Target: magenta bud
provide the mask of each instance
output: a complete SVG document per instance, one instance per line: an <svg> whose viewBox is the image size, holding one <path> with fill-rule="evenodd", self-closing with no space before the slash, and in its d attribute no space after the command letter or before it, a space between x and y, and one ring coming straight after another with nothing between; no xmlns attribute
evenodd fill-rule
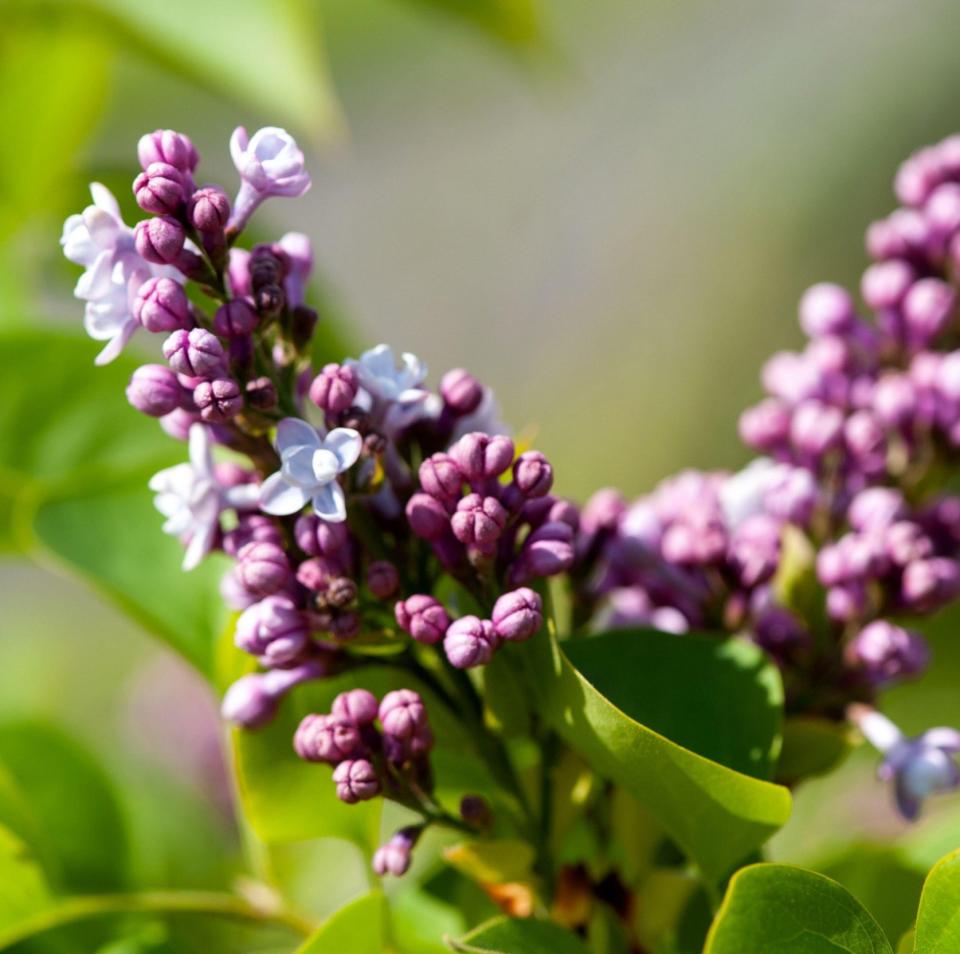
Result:
<svg viewBox="0 0 960 954"><path fill-rule="evenodd" d="M567 523L557 522L548 522L529 535L524 544L514 575L517 581L534 577L548 577L564 572L572 566L574 559L573 530Z"/></svg>
<svg viewBox="0 0 960 954"><path fill-rule="evenodd" d="M150 332L168 332L177 329L189 328L191 324L190 307L186 293L179 283L167 277L151 277L139 287L135 297L132 310L135 318Z"/></svg>
<svg viewBox="0 0 960 954"><path fill-rule="evenodd" d="M459 669L470 668L488 663L492 657L498 643L498 637L492 623L472 615L468 615L454 621L447 630L444 639L444 651L451 665Z"/></svg>
<svg viewBox="0 0 960 954"><path fill-rule="evenodd" d="M421 486L425 492L441 500L452 501L460 497L462 489L464 477L456 463L450 455L443 453L435 453L422 462L419 469L419 478Z"/></svg>
<svg viewBox="0 0 960 954"><path fill-rule="evenodd" d="M380 876L391 875L399 877L406 873L410 866L413 848L419 835L420 829L414 828L408 828L397 832L386 844L379 847L373 855L372 866L375 873Z"/></svg>
<svg viewBox="0 0 960 954"><path fill-rule="evenodd" d="M166 163L183 173L193 173L199 161L197 152L188 136L171 130L157 130L141 137L138 144L138 158L142 168L146 170L152 163Z"/></svg>
<svg viewBox="0 0 960 954"><path fill-rule="evenodd" d="M360 614L354 611L341 612L336 615L331 622L330 631L334 638L341 642L346 642L355 638L360 633L362 626L362 620Z"/></svg>
<svg viewBox="0 0 960 954"><path fill-rule="evenodd" d="M769 398L743 412L739 422L739 433L744 442L755 449L767 452L777 450L785 444L789 436L791 416L790 409L780 401L774 398Z"/></svg>
<svg viewBox="0 0 960 954"><path fill-rule="evenodd" d="M364 748L359 726L355 721L332 715L308 715L301 722L294 736L293 745L298 755L305 760L315 762L324 762L335 765L360 753Z"/></svg>
<svg viewBox="0 0 960 954"><path fill-rule="evenodd" d="M428 728L427 714L420 695L411 689L402 689L388 692L379 704L378 715L384 732L398 739L406 740Z"/></svg>
<svg viewBox="0 0 960 954"><path fill-rule="evenodd" d="M537 450L522 453L513 464L513 478L515 484L526 497L539 497L549 493L553 483L553 472L552 467L544 455Z"/></svg>
<svg viewBox="0 0 960 954"><path fill-rule="evenodd" d="M194 401L204 421L215 423L229 420L243 409L243 398L238 384L230 378L220 378L209 381L201 381L196 387L193 393Z"/></svg>
<svg viewBox="0 0 960 954"><path fill-rule="evenodd" d="M258 410L265 411L273 409L277 404L278 398L276 388L272 380L266 376L261 376L247 382L244 388L244 392L247 403L252 407Z"/></svg>
<svg viewBox="0 0 960 954"><path fill-rule="evenodd" d="M916 274L913 268L907 263L899 259L892 259L869 266L864 273L861 282L861 293L867 305L874 310L881 310L898 308L915 280Z"/></svg>
<svg viewBox="0 0 960 954"><path fill-rule="evenodd" d="M904 569L901 585L901 596L904 603L912 610L924 612L930 611L943 605L960 594L960 566L953 560L943 556L913 561Z"/></svg>
<svg viewBox="0 0 960 954"><path fill-rule="evenodd" d="M523 641L534 635L540 628L543 622L541 596L531 589L523 587L499 597L492 610L492 622L497 635L502 639L515 642Z"/></svg>
<svg viewBox="0 0 960 954"><path fill-rule="evenodd" d="M903 300L903 315L911 343L919 347L928 345L947 329L953 314L956 300L956 294L953 288L944 281L936 278L922 278L913 284Z"/></svg>
<svg viewBox="0 0 960 954"><path fill-rule="evenodd" d="M251 333L258 323L258 316L252 305L244 298L235 298L217 308L214 318L214 330L218 336L228 338L241 337Z"/></svg>
<svg viewBox="0 0 960 954"><path fill-rule="evenodd" d="M803 402L795 409L791 423L791 440L798 451L804 455L816 458L835 448L842 441L844 418L843 413L838 409L816 400L810 399Z"/></svg>
<svg viewBox="0 0 960 954"><path fill-rule="evenodd" d="M182 329L174 332L163 344L163 353L174 372L193 378L208 378L222 375L226 368L226 356L220 343L216 336L202 328L194 328L188 332Z"/></svg>
<svg viewBox="0 0 960 954"><path fill-rule="evenodd" d="M356 370L350 366L328 363L310 384L309 397L318 407L331 414L339 414L352 406L359 388L359 380Z"/></svg>
<svg viewBox="0 0 960 954"><path fill-rule="evenodd" d="M275 543L251 541L243 546L237 554L238 563L237 572L239 580L248 591L259 597L268 596L281 590L290 582L291 574L288 558L282 548Z"/></svg>
<svg viewBox="0 0 960 954"><path fill-rule="evenodd" d="M373 764L365 759L355 759L341 762L334 771L333 779L336 784L337 797L348 805L373 798L380 792L380 783Z"/></svg>
<svg viewBox="0 0 960 954"><path fill-rule="evenodd" d="M449 455L455 462L467 481L474 483L498 476L509 468L514 456L514 446L512 440L502 435L491 436L481 432L473 432L463 436L449 450Z"/></svg>
<svg viewBox="0 0 960 954"><path fill-rule="evenodd" d="M315 593L325 592L331 580L339 576L342 572L342 566L336 559L324 557L313 557L300 563L296 571L296 580L307 589Z"/></svg>
<svg viewBox="0 0 960 954"><path fill-rule="evenodd" d="M290 598L282 595L271 595L247 608L238 619L235 632L235 642L238 648L257 656L266 664L272 666L281 665L294 661L307 645L308 631L303 615Z"/></svg>
<svg viewBox="0 0 960 954"><path fill-rule="evenodd" d="M242 677L230 686L224 696L221 707L221 715L227 720L248 729L258 728L268 723L275 716L277 709L277 701L267 690L262 673L251 673Z"/></svg>
<svg viewBox="0 0 960 954"><path fill-rule="evenodd" d="M167 163L154 162L136 177L133 186L133 191L138 205L146 211L159 215L174 215L184 204L184 181L181 172Z"/></svg>
<svg viewBox="0 0 960 954"><path fill-rule="evenodd" d="M822 283L810 287L802 296L799 307L800 324L806 334L811 337L819 337L824 335L841 334L847 331L856 318L855 306L851 295L840 286L830 283Z"/></svg>
<svg viewBox="0 0 960 954"><path fill-rule="evenodd" d="M366 579L367 585L373 595L379 599L387 599L395 593L399 585L399 576L396 566L391 562L384 560L371 562L367 570Z"/></svg>
<svg viewBox="0 0 960 954"><path fill-rule="evenodd" d="M247 513L239 516L237 526L224 534L223 545L224 550L228 555L236 557L244 546L252 542L265 542L281 546L283 542L283 537L274 519L266 515L258 513ZM222 484L225 482L218 477Z"/></svg>
<svg viewBox="0 0 960 954"><path fill-rule="evenodd" d="M304 514L297 519L294 529L294 535L298 546L306 553L312 556L333 556L341 552L349 540L345 522L333 523L322 520L314 514Z"/></svg>
<svg viewBox="0 0 960 954"><path fill-rule="evenodd" d="M406 515L412 530L419 537L429 540L436 540L443 536L450 525L450 519L443 505L435 498L425 493L415 493L406 504Z"/></svg>
<svg viewBox="0 0 960 954"><path fill-rule="evenodd" d="M497 499L491 496L483 497L478 494L469 494L458 502L456 511L450 520L450 525L456 538L465 545L472 545L485 552L490 552L500 538L508 518L507 512Z"/></svg>
<svg viewBox="0 0 960 954"><path fill-rule="evenodd" d="M925 669L929 661L929 650L922 636L883 620L875 620L864 627L846 647L845 656L849 663L862 671L872 685L883 685L900 679L918 675Z"/></svg>
<svg viewBox="0 0 960 954"><path fill-rule="evenodd" d="M176 265L184 249L185 235L182 225L175 219L169 216L158 216L137 223L135 227L135 243L138 253L148 262L155 264L169 264Z"/></svg>
<svg viewBox="0 0 960 954"><path fill-rule="evenodd" d="M379 706L376 698L370 691L360 688L343 692L334 698L331 709L332 715L338 718L355 723L359 727L371 725L377 719Z"/></svg>
<svg viewBox="0 0 960 954"><path fill-rule="evenodd" d="M410 596L407 600L397 602L395 606L395 616L399 627L419 642L430 645L436 644L442 640L451 622L446 610L438 600L431 596L423 594Z"/></svg>
<svg viewBox="0 0 960 954"><path fill-rule="evenodd" d="M189 222L201 233L205 235L216 235L222 232L228 222L230 214L230 203L226 194L220 189L214 186L206 186L195 191L190 197L187 209Z"/></svg>
<svg viewBox="0 0 960 954"><path fill-rule="evenodd" d="M126 395L131 405L141 412L154 417L163 417L179 407L184 397L183 389L175 374L168 368L161 365L149 364L135 370L126 389Z"/></svg>
<svg viewBox="0 0 960 954"><path fill-rule="evenodd" d="M470 373L460 367L449 371L442 378L440 384L440 393L446 405L456 414L461 416L473 413L479 406L483 398L483 387Z"/></svg>

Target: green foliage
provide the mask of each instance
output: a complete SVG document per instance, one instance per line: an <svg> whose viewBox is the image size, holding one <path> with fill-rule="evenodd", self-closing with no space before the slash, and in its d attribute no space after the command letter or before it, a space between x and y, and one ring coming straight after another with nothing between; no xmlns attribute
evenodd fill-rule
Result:
<svg viewBox="0 0 960 954"><path fill-rule="evenodd" d="M509 47L522 50L534 47L542 38L541 20L538 3L534 0L475 0L466 4L460 0L407 0L417 5L428 8L461 20L497 41L504 43Z"/></svg>
<svg viewBox="0 0 960 954"><path fill-rule="evenodd" d="M49 907L53 901L42 870L26 845L5 827L0 826L0 934L31 918Z"/></svg>
<svg viewBox="0 0 960 954"><path fill-rule="evenodd" d="M710 878L719 879L738 861L762 843L789 817L790 795L785 789L738 772L669 739L634 717L634 705L657 724L678 728L687 742L701 740L739 764L765 765L775 749L779 721L771 677L758 655L751 663L748 650L645 632L608 634L590 639L590 679L576 669L554 638L536 638L520 647L517 656L526 667L528 682L542 713L560 735L602 775L622 785L643 804ZM699 683L698 703L678 717L673 697L662 684L679 687L689 678L684 666L699 648L706 658L696 663L706 680ZM711 699L715 693L728 700L730 711L719 723ZM757 755L745 754L734 740L742 730L751 741ZM649 699L658 699L666 707L659 718ZM754 718L766 724L763 732L745 723ZM752 690L744 673L745 667L757 680ZM731 735L728 740L714 740L711 735ZM642 643L651 640L649 657Z"/></svg>
<svg viewBox="0 0 960 954"><path fill-rule="evenodd" d="M776 780L786 784L792 784L802 780L825 774L838 766L850 752L854 743L850 729L846 726L821 718L808 716L786 718L783 728L782 748L776 770Z"/></svg>
<svg viewBox="0 0 960 954"><path fill-rule="evenodd" d="M458 940L452 940L448 942L452 950L466 954L586 954L587 949L578 937L553 923L531 919L513 919L502 917L485 923Z"/></svg>
<svg viewBox="0 0 960 954"><path fill-rule="evenodd" d="M873 918L846 889L825 876L793 866L776 864L757 864L741 869L730 882L726 895L709 933L704 954L817 954L892 954L892 949L882 930Z"/></svg>
<svg viewBox="0 0 960 954"><path fill-rule="evenodd" d="M924 884L916 924L914 954L952 954L960 949L960 850L956 850L939 861L930 872Z"/></svg>
<svg viewBox="0 0 960 954"><path fill-rule="evenodd" d="M297 950L297 954L323 954L340 951L356 954L381 954L388 949L389 925L387 906L383 894L376 891L354 900L337 911Z"/></svg>

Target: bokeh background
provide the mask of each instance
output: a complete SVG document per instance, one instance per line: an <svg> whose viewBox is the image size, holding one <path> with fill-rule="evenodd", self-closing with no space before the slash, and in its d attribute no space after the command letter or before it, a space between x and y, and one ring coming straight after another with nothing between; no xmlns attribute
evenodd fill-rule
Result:
<svg viewBox="0 0 960 954"><path fill-rule="evenodd" d="M508 422L530 430L557 466L560 490L579 498L608 483L637 495L677 468L736 468L748 458L736 437L736 415L759 394L758 371L767 353L800 343L794 306L805 285L824 278L854 285L863 266L862 229L892 206L890 180L906 153L960 128L959 6L951 0L883 0L593 1L431 0L85 0L0 2L0 324L80 323L81 307L70 295L76 272L59 258L62 219L85 204L90 179L112 183L135 220L130 189L138 135L158 127L182 128L200 148L203 180L234 183L226 142L234 126L285 125L307 150L315 184L303 201L276 200L259 212L261 235L306 230L315 244L326 320L358 350L382 340L423 356L435 373L462 363L497 390ZM230 878L239 846L219 765L215 702L190 670L82 584L12 553L0 559L0 734L57 725L99 759L119 803L138 876L157 884L216 887ZM960 841L948 798L918 830L898 824L865 755L851 759L839 774L801 790L795 818L773 844L778 857L830 867L861 893L888 890L884 916L892 932L913 908L914 881L886 877L891 853L879 850L872 872L844 869L843 844L892 835L897 851L927 862ZM960 636L948 620L935 632L936 668L923 684L894 692L890 707L911 728L960 718Z"/></svg>

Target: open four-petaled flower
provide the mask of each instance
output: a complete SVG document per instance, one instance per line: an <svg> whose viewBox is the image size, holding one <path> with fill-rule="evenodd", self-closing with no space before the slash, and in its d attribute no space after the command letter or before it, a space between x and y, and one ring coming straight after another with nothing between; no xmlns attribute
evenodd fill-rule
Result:
<svg viewBox="0 0 960 954"><path fill-rule="evenodd" d="M346 518L346 505L344 492L337 480L338 475L350 468L358 460L363 440L357 431L349 428L334 428L324 438L311 426L298 418L285 418L277 427L276 448L281 460L281 469L266 479L261 487L260 506L264 512L274 515L296 514L310 500L317 515L330 522L343 522Z"/></svg>

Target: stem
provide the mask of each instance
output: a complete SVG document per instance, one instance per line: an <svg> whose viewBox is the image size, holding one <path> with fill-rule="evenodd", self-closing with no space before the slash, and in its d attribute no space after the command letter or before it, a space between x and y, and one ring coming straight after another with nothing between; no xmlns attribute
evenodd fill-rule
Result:
<svg viewBox="0 0 960 954"><path fill-rule="evenodd" d="M49 909L22 921L13 927L0 932L0 950L33 936L73 922L92 918L125 913L187 914L210 915L234 919L281 925L304 937L309 936L317 926L295 912L282 907L271 908L259 907L238 896L225 893L194 891L154 891L150 892L110 895L95 895L69 898Z"/></svg>
<svg viewBox="0 0 960 954"><path fill-rule="evenodd" d="M542 734L541 749L538 833L537 844L537 868L546 883L546 896L552 898L554 890L554 869L551 845L553 814L553 788L551 776L558 747L558 739L554 733L548 730Z"/></svg>

